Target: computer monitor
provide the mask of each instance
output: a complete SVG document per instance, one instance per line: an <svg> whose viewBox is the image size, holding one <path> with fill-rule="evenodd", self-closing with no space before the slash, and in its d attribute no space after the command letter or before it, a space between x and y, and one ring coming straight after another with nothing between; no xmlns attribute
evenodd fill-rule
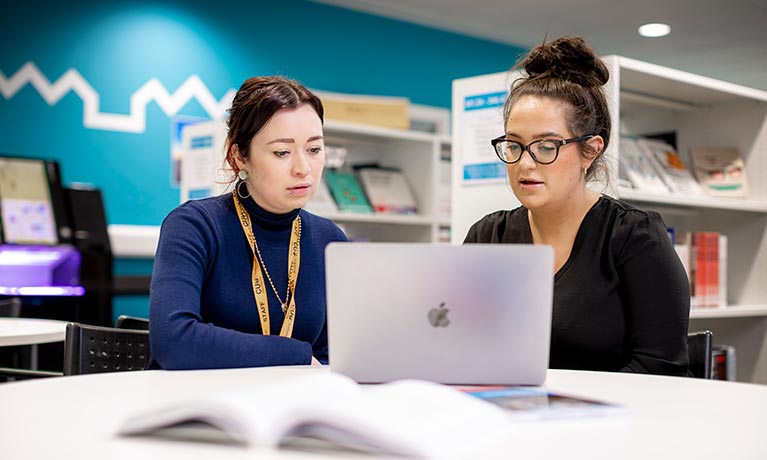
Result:
<svg viewBox="0 0 767 460"><path fill-rule="evenodd" d="M71 230L66 213L64 193L60 178L58 163L52 160L25 158L0 155L0 243L27 245L53 245L71 242Z"/></svg>

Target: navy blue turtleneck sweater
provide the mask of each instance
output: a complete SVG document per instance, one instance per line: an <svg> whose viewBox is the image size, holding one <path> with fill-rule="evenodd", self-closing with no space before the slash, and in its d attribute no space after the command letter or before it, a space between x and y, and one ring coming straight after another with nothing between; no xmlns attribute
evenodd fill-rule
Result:
<svg viewBox="0 0 767 460"><path fill-rule="evenodd" d="M278 336L283 319L280 305L271 288L267 285L272 336L262 336L251 281L253 256L236 214L231 194L186 202L171 212L163 222L153 270L150 294L150 331L152 367L170 369L188 369L250 367L278 365L310 364L312 356L327 364L326 307L324 249L332 241L348 241L343 232L331 221L299 209L287 214L272 214L259 207L252 199L240 200L252 218L254 234L268 271L280 296L284 298L287 287L288 248L292 222L297 215L301 215L302 225L300 248L301 259L296 291L296 321L291 339Z"/></svg>

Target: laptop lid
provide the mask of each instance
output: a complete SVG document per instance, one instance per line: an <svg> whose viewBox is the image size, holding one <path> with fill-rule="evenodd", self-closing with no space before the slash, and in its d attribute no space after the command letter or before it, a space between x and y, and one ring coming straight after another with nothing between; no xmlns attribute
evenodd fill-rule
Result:
<svg viewBox="0 0 767 460"><path fill-rule="evenodd" d="M482 384L539 385L544 382L548 365L553 291L553 250L550 246L528 245L489 245L475 244L460 246L428 244L372 243L331 243L326 249L326 263L329 357L331 369L364 383L374 383L406 378L424 379L447 384Z"/></svg>

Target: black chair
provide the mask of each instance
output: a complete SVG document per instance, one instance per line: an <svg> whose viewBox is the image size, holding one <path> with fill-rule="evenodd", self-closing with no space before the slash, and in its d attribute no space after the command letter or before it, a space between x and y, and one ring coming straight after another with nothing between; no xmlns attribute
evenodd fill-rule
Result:
<svg viewBox="0 0 767 460"><path fill-rule="evenodd" d="M67 324L64 345L63 373L46 371L0 367L0 383L3 382L69 375L74 375L107 372L132 371L145 369L149 365L150 348L148 331L102 327L71 322Z"/></svg>
<svg viewBox="0 0 767 460"><path fill-rule="evenodd" d="M115 328L148 331L149 329L149 320L145 318L134 317L125 315L120 315L117 319L115 323Z"/></svg>
<svg viewBox="0 0 767 460"><path fill-rule="evenodd" d="M689 363L689 368L693 376L697 378L712 379L712 352L713 332L706 330L702 331L688 333L687 340Z"/></svg>
<svg viewBox="0 0 767 460"><path fill-rule="evenodd" d="M21 312L21 300L17 297L10 297L12 298L0 299L0 317L19 317Z"/></svg>
<svg viewBox="0 0 767 460"><path fill-rule="evenodd" d="M149 365L150 348L148 331L112 328L87 325L76 323L67 324L64 351L64 375L74 375L107 372L132 371L145 369Z"/></svg>

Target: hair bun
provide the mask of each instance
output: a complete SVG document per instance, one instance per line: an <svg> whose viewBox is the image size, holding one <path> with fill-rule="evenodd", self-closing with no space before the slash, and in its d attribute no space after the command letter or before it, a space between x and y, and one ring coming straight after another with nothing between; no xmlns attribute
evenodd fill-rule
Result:
<svg viewBox="0 0 767 460"><path fill-rule="evenodd" d="M609 72L606 66L589 45L580 37L563 37L549 43L544 43L533 48L523 62L524 68L530 79L545 78L554 78L566 80L587 87L602 86L609 80Z"/></svg>

